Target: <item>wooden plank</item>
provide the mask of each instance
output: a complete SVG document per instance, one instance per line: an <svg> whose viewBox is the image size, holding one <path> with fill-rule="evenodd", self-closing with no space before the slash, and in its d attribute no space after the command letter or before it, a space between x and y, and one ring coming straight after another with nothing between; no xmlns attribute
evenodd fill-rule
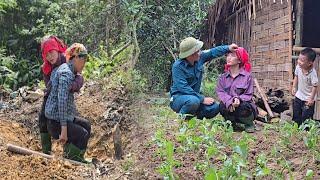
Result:
<svg viewBox="0 0 320 180"><path fill-rule="evenodd" d="M114 128L113 131L113 139L114 145L115 157L118 161L119 160L121 159L123 154L122 149L122 148L121 131L120 130L119 123L117 123Z"/></svg>
<svg viewBox="0 0 320 180"><path fill-rule="evenodd" d="M227 22L234 19L235 17L236 15L237 17L237 13L238 14L249 9L247 8L251 6L251 2L250 4L248 4L242 7L234 13L232 14L228 17L227 17L225 21Z"/></svg>
<svg viewBox="0 0 320 180"><path fill-rule="evenodd" d="M294 65L292 63L292 55L293 51L292 53L293 39L293 16L292 12L293 14L292 4L291 0L289 0L288 4L289 8L289 18L288 16L290 26L289 29L289 52L288 56L289 58L287 59L291 61L291 64L288 64L292 66L288 69L289 71L289 79L290 85L287 89L288 89L290 93L292 89L291 81L292 83L293 81L293 69ZM290 104L290 109L292 109L292 104ZM283 83L282 81L281 84Z"/></svg>
<svg viewBox="0 0 320 180"><path fill-rule="evenodd" d="M267 98L264 92L261 88L256 78L254 78L254 82L256 87L257 87L257 89L260 94L260 96L261 96L267 111L270 117L272 118L274 117L273 112L272 112L270 107L267 101Z"/></svg>
<svg viewBox="0 0 320 180"><path fill-rule="evenodd" d="M35 151L25 148L10 144L7 144L7 150L13 152L24 155L36 155L50 159L52 159L55 157L52 155L50 155ZM74 164L79 165L86 165L86 164L76 161L68 159L62 158L60 159L66 161L67 161Z"/></svg>
<svg viewBox="0 0 320 180"><path fill-rule="evenodd" d="M293 46L293 51L296 52L301 52L302 50L306 48L307 47L303 47ZM320 54L320 48L311 48L318 54Z"/></svg>
<svg viewBox="0 0 320 180"><path fill-rule="evenodd" d="M317 94L317 100L315 102L315 112L313 118L317 120L320 120L320 99L319 101L320 93L319 87L318 85ZM320 71L320 56L318 55L315 61L316 62L316 66L315 67L317 71L318 77L319 79Z"/></svg>

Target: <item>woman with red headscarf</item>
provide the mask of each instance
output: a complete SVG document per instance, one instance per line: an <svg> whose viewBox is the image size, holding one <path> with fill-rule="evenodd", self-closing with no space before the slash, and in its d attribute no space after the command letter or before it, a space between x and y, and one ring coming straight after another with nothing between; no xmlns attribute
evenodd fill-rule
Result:
<svg viewBox="0 0 320 180"><path fill-rule="evenodd" d="M43 153L50 154L51 150L51 137L47 129L47 119L45 116L45 106L50 90L51 85L49 79L50 81L50 76L53 69L57 67L66 62L65 52L68 47L60 39L55 36L45 36L41 42L41 50L43 62L42 69L43 76L46 87L46 89L42 106L41 111L39 115L39 119L40 137L42 148ZM79 74L78 74L70 87L70 91L74 92L78 92L81 88L83 84L83 77Z"/></svg>
<svg viewBox="0 0 320 180"><path fill-rule="evenodd" d="M244 124L245 131L251 133L255 130L253 121L257 114L257 109L252 99L253 93L253 79L251 73L251 65L249 62L249 56L247 52L244 48L240 47L234 52L228 53L226 58L227 62L225 66L225 73L220 76L218 82L216 90L218 96L221 102L220 105L220 112L223 117L227 120L231 121L234 127L239 123Z"/></svg>

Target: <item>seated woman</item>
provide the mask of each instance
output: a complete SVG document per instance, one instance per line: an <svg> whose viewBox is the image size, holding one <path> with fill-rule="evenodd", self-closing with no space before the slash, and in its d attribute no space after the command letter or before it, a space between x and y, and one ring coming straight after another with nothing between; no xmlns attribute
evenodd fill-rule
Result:
<svg viewBox="0 0 320 180"><path fill-rule="evenodd" d="M218 84L216 90L217 95L220 100L220 113L226 120L230 120L234 126L237 123L242 123L245 127L245 131L249 133L253 133L255 129L253 121L257 114L257 109L252 99L253 93L253 80L252 76L250 72L251 68L249 61L249 56L247 52L244 48L240 47L233 53L228 53L226 58L227 62L225 66L225 73L219 77Z"/></svg>

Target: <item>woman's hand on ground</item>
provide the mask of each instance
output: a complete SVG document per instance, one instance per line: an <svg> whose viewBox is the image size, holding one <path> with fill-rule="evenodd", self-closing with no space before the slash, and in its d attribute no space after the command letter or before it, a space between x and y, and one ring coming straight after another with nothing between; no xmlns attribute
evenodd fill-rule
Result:
<svg viewBox="0 0 320 180"><path fill-rule="evenodd" d="M59 137L59 142L63 144L63 145L68 141L67 132L67 126L61 126L61 133Z"/></svg>

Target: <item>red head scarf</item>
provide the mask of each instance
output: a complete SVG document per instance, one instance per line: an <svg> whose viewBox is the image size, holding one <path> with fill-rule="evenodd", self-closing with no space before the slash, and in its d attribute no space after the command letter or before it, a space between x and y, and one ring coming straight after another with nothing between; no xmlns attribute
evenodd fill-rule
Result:
<svg viewBox="0 0 320 180"><path fill-rule="evenodd" d="M240 67L242 67L248 72L252 71L251 70L251 65L249 61L249 55L247 51L242 47L238 47L235 52L237 56L241 62ZM228 71L230 68L226 63L225 67L225 71Z"/></svg>
<svg viewBox="0 0 320 180"><path fill-rule="evenodd" d="M51 36L49 37L44 39L41 44L42 56L42 58L44 62L42 66L43 73L46 75L48 75L50 74L52 70L52 66L48 61L46 58L47 53L51 51L51 50L55 50L59 52L60 53L64 53L68 47L63 43L64 42L55 36Z"/></svg>

